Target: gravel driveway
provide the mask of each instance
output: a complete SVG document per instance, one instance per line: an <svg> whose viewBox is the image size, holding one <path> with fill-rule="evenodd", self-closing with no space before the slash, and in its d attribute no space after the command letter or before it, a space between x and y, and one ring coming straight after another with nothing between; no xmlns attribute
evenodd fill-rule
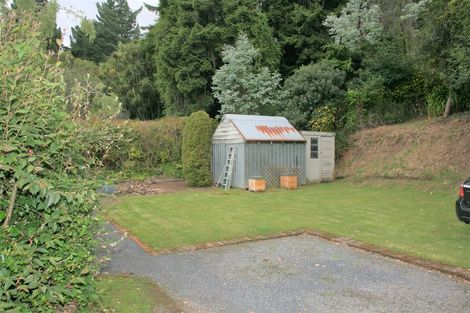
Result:
<svg viewBox="0 0 470 313"><path fill-rule="evenodd" d="M269 313L328 312L366 313L391 312L429 313L438 312L470 312L470 284L459 282L439 273L426 271L420 268L359 250L331 243L311 236L306 235L269 240L176 254L155 256L148 255L129 239L120 242L112 252L111 260L102 271L112 273L132 273L138 276L150 277L183 307L185 312Z"/></svg>

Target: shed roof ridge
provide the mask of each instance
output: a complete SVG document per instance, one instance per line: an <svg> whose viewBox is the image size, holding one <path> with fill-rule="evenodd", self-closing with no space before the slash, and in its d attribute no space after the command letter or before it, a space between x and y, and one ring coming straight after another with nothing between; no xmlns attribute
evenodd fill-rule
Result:
<svg viewBox="0 0 470 313"><path fill-rule="evenodd" d="M278 116L258 115L253 115L233 114L225 114L224 117L226 117L231 120L234 119L250 120L269 119L276 119L289 121L284 117L282 116Z"/></svg>
<svg viewBox="0 0 470 313"><path fill-rule="evenodd" d="M284 117L280 116L249 115L234 114L225 114L222 120L229 121L231 122L246 141L285 141L304 142L305 140L298 130Z"/></svg>

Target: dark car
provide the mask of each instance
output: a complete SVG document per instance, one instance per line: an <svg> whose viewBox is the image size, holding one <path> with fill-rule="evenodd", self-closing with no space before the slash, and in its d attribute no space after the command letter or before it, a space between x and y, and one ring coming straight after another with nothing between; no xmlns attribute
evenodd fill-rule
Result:
<svg viewBox="0 0 470 313"><path fill-rule="evenodd" d="M460 186L459 193L459 198L456 202L456 212L458 219L468 224L470 223L470 178L469 178Z"/></svg>

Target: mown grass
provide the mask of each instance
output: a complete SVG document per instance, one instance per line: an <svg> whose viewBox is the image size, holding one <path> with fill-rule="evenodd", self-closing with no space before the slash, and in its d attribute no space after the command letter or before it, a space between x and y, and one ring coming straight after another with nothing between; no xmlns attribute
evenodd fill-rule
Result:
<svg viewBox="0 0 470 313"><path fill-rule="evenodd" d="M345 181L326 184L319 184L302 187L295 191L281 190L273 190L263 193L250 193L242 190L198 192L186 192L149 196L129 196L118 198L116 202L106 208L107 214L111 219L123 226L149 246L155 249L173 248L207 242L240 238L248 236L273 234L289 230L318 230L368 243L412 255L443 263L470 269L470 226L463 224L456 219L454 211L455 196L447 193L434 193L421 190L412 184L396 184L384 183L379 185L353 184Z"/></svg>
<svg viewBox="0 0 470 313"><path fill-rule="evenodd" d="M98 276L97 285L97 289L100 296L100 301L80 312L85 313L111 312L115 313L153 313L155 308L161 299L159 295L159 288L148 279L120 275L116 276L108 275Z"/></svg>

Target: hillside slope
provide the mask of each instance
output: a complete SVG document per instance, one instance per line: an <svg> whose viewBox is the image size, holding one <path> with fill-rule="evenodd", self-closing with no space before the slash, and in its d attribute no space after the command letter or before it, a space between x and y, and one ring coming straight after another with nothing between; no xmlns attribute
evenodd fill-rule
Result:
<svg viewBox="0 0 470 313"><path fill-rule="evenodd" d="M459 182L470 176L470 114L466 113L452 116L448 118L422 119L408 123L386 126L359 131L351 138L352 142L350 147L340 160L337 166L337 176L361 178L407 178L427 180L445 180L449 182Z"/></svg>

